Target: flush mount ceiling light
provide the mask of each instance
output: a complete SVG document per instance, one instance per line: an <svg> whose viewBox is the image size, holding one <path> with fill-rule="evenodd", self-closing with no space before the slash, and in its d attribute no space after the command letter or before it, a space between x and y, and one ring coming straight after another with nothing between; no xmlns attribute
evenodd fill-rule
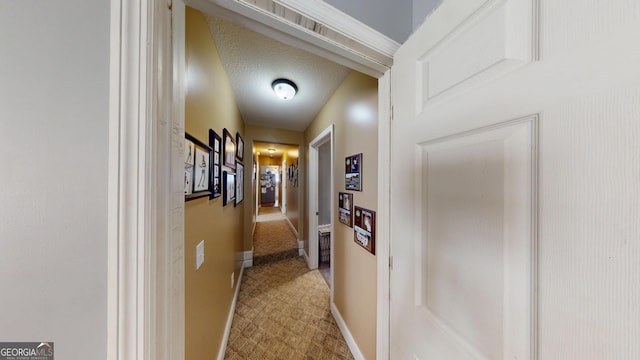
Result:
<svg viewBox="0 0 640 360"><path fill-rule="evenodd" d="M269 148L268 151L271 153L275 153L276 151L277 150L273 148Z"/></svg>
<svg viewBox="0 0 640 360"><path fill-rule="evenodd" d="M294 97L298 89L295 83L287 79L280 78L282 79L277 79L272 82L272 87L276 95L280 98L284 100L289 100Z"/></svg>

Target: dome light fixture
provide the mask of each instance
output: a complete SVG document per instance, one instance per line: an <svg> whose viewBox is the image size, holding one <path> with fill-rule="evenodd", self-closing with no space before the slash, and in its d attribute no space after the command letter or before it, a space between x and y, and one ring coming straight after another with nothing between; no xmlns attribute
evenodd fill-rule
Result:
<svg viewBox="0 0 640 360"><path fill-rule="evenodd" d="M273 90L277 96L281 99L285 100L289 100L294 97L298 90L296 84L288 79L281 78L273 81L272 86Z"/></svg>

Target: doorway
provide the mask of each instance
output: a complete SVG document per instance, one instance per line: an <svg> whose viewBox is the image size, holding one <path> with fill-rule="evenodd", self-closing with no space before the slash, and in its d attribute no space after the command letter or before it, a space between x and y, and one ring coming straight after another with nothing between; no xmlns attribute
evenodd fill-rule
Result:
<svg viewBox="0 0 640 360"><path fill-rule="evenodd" d="M330 213L333 208L334 187L333 182L333 124L318 135L309 145L309 253L305 255L307 263L310 269L319 268L322 252L320 248L320 238L323 238L323 249L326 255L321 258L327 260L330 270L330 262L333 257L333 218ZM329 269L329 285L333 284L333 274ZM330 296L333 300L333 288ZM326 256L328 246L328 256Z"/></svg>
<svg viewBox="0 0 640 360"><path fill-rule="evenodd" d="M279 197L280 193L279 188L280 184L279 173L279 166L263 166L260 167L260 203L261 207L279 207Z"/></svg>

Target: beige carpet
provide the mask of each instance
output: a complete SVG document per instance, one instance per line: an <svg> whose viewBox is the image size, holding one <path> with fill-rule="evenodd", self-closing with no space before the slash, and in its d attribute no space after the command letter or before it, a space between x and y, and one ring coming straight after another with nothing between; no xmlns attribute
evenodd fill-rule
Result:
<svg viewBox="0 0 640 360"><path fill-rule="evenodd" d="M258 360L277 359L354 359L330 312L329 304L330 290L317 270L309 271L302 257L295 258L246 269L242 281L227 348L224 359L254 359Z"/></svg>
<svg viewBox="0 0 640 360"><path fill-rule="evenodd" d="M298 256L298 246L297 241L287 222L281 213L279 208L261 208L254 233L253 260L255 266Z"/></svg>

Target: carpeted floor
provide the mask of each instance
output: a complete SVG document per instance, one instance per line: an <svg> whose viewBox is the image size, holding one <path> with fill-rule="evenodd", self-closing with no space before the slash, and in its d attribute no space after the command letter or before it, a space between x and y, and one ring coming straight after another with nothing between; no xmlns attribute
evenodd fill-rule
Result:
<svg viewBox="0 0 640 360"><path fill-rule="evenodd" d="M254 234L253 263L255 266L298 256L298 246L297 241L288 224L281 212L279 208L263 208L260 209Z"/></svg>
<svg viewBox="0 0 640 360"><path fill-rule="evenodd" d="M267 360L275 359L353 359L347 345L330 312L329 303L329 288L317 270L309 271L302 257L297 257L246 269L243 278L225 356L228 360L245 359Z"/></svg>

